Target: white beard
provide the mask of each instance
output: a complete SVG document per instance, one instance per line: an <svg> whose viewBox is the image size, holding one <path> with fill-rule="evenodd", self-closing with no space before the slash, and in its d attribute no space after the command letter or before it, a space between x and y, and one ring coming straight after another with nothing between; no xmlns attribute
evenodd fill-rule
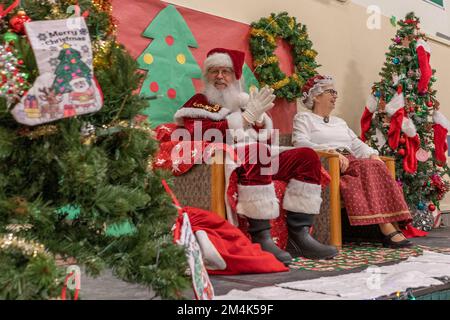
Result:
<svg viewBox="0 0 450 320"><path fill-rule="evenodd" d="M209 102L213 104L217 104L233 112L239 110L241 106L241 91L239 87L239 82L236 81L223 90L219 90L213 85L215 84L207 83L205 85L204 94L207 98Z"/></svg>

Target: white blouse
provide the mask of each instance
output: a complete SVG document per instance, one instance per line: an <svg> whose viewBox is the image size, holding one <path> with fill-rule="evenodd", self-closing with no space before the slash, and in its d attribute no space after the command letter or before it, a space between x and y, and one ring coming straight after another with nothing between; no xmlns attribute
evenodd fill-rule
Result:
<svg viewBox="0 0 450 320"><path fill-rule="evenodd" d="M370 147L360 140L352 130L348 126L344 120L338 117L330 116L328 123L325 123L322 117L311 112L299 112L294 118L292 142L295 147L309 147L318 150L323 150L343 148L347 149L352 154L357 158L368 158L373 154L378 155L378 151Z"/></svg>

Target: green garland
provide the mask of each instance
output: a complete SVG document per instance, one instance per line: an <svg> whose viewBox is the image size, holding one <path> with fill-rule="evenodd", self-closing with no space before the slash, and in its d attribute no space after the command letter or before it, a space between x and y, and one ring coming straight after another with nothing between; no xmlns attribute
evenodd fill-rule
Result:
<svg viewBox="0 0 450 320"><path fill-rule="evenodd" d="M277 15L273 13L267 18L262 18L257 22L251 23L250 42L250 48L254 61L254 72L259 81L261 86L267 85L275 89L274 93L277 97L286 99L292 101L301 96L301 88L306 81L311 77L317 74L316 69L320 66L316 62L317 51L312 49L312 42L309 40L306 26L296 22L296 18L288 16L288 12L283 12ZM279 67L279 60L274 52L277 48L276 41L277 38L281 38L291 45L295 71L289 78Z"/></svg>

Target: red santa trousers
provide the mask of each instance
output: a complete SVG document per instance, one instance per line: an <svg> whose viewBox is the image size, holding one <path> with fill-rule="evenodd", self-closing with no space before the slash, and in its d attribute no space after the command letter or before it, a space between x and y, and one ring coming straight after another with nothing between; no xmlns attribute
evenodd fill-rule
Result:
<svg viewBox="0 0 450 320"><path fill-rule="evenodd" d="M282 205L283 209L291 211L312 214L319 214L321 202L321 183L323 179L321 162L316 152L309 148L296 148L284 151L276 155L270 155L270 147L264 144L254 144L237 147L238 154L242 155L241 164L235 171L238 177L238 184L237 193L234 197L237 203L236 208L237 213L254 219L274 219L278 217L280 208L273 183L273 179L288 183ZM270 164L260 158L261 151L271 159Z"/></svg>

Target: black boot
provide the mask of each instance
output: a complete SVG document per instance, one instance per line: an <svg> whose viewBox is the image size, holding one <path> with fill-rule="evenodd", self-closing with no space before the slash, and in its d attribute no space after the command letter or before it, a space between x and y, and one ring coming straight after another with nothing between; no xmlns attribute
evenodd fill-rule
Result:
<svg viewBox="0 0 450 320"><path fill-rule="evenodd" d="M288 239L288 243L286 249L293 257L301 256L310 259L330 259L337 255L338 251L336 247L322 244L312 237L309 232L314 220L314 215L287 211Z"/></svg>
<svg viewBox="0 0 450 320"><path fill-rule="evenodd" d="M248 218L249 226L248 232L250 233L253 243L257 243L261 245L262 250L272 253L279 261L286 265L290 265L292 258L289 253L282 250L274 243L270 233L270 228L271 228L269 220L260 220L252 219Z"/></svg>

